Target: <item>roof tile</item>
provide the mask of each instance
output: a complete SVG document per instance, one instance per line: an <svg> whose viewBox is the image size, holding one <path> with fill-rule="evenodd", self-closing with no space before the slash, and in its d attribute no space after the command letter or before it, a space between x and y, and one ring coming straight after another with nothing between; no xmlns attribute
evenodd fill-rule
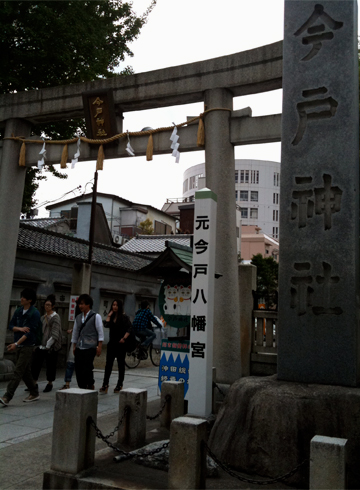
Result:
<svg viewBox="0 0 360 490"><path fill-rule="evenodd" d="M162 253L165 249L165 242L170 241L181 245L190 246L190 235L138 235L137 237L133 238L124 244L121 248L121 250L125 250L130 252L143 253Z"/></svg>
<svg viewBox="0 0 360 490"><path fill-rule="evenodd" d="M30 250L43 253L48 253L54 255L87 262L90 242L61 234L37 228L20 222L20 227L18 237L18 248ZM93 263L122 269L136 271L144 267L150 263L151 259L110 246L95 244L93 250Z"/></svg>

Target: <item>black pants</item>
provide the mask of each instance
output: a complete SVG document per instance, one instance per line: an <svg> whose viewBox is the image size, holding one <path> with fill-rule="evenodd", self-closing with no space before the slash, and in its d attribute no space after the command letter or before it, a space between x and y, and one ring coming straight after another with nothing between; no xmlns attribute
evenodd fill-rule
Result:
<svg viewBox="0 0 360 490"><path fill-rule="evenodd" d="M95 382L93 375L93 363L96 353L96 348L86 349L82 349L76 348L75 353L75 370L78 387L84 389L91 389Z"/></svg>
<svg viewBox="0 0 360 490"><path fill-rule="evenodd" d="M106 362L104 378L103 383L104 386L108 385L112 370L115 358L117 359L118 369L118 385L121 386L123 385L125 370L125 359L126 351L125 344L120 343L114 344L110 342L107 345Z"/></svg>
<svg viewBox="0 0 360 490"><path fill-rule="evenodd" d="M58 353L51 350L41 349L38 347L34 350L32 359L31 370L32 376L34 380L38 380L44 361L46 361L46 378L48 382L53 382L56 378L56 370Z"/></svg>

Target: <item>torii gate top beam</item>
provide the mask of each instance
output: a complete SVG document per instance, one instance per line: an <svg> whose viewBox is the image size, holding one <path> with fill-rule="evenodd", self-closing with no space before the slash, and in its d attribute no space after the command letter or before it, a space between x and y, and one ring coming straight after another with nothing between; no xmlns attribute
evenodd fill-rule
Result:
<svg viewBox="0 0 360 490"><path fill-rule="evenodd" d="M84 117L84 112L81 92L98 89L112 88L118 112L126 112L198 102L204 100L204 91L216 88L225 88L231 91L234 96L244 95L278 89L282 87L282 41L239 53L203 61L127 76L118 76L108 79L17 93L0 95L0 124L11 118L22 118L34 123L47 122L74 117Z"/></svg>

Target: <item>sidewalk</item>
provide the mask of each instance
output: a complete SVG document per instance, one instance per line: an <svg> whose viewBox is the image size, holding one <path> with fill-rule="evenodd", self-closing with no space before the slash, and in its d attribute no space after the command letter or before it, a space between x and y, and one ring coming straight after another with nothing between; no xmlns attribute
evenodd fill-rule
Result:
<svg viewBox="0 0 360 490"><path fill-rule="evenodd" d="M23 403L23 399L29 394L24 391L25 385L21 383L8 407L0 408L0 450L14 444L20 443L52 432L55 392L64 385L64 370L58 370L53 390L48 393L42 393L47 383L44 377L45 373L42 369L39 385L40 400L30 403ZM142 388L148 390L148 402L159 398L157 391L158 367L151 366L146 368L139 367L132 370L127 369L125 373L124 388ZM118 401L119 395L113 393L117 379L117 370L111 375L109 390L107 395L99 395L98 410L98 418L118 411ZM101 387L103 378L103 370L94 370L95 386L97 390ZM5 393L7 382L0 382L0 397ZM74 374L71 386L76 387L76 379Z"/></svg>
<svg viewBox="0 0 360 490"><path fill-rule="evenodd" d="M37 490L42 488L43 478L43 473L50 469L53 416L56 390L63 386L65 369L57 371L57 379L54 383L54 389L49 393L43 393L42 391L46 385L45 374L43 369L39 382L40 400L30 403L23 403L23 399L27 396L24 383L20 384L13 399L8 407L0 408L0 459L1 489L13 490L18 489ZM132 370L127 369L125 373L124 388L140 388L147 389L150 413L156 413L161 397L157 394L158 368L153 366L144 368L140 367ZM119 395L113 393L117 379L117 370L111 375L109 390L107 395L98 395L98 425L108 434L118 423L118 405ZM94 370L95 386L98 390L102 386L103 370ZM0 382L0 396L4 394L7 382ZM97 439L96 444L96 451L103 449L105 444ZM76 380L74 375L72 387L77 387Z"/></svg>
<svg viewBox="0 0 360 490"><path fill-rule="evenodd" d="M0 456L1 490L40 490L43 485L43 474L50 469L53 415L56 390L63 385L64 370L59 370L58 379L54 384L54 389L49 393L41 393L47 383L42 377L40 381L40 400L29 404L21 402L26 395L24 385L20 385L13 400L8 407L0 409ZM132 461L113 463L114 453L104 445L103 441L96 439L96 459L95 466L88 475L92 481L92 488L122 488L127 490L142 489L168 489L168 476L166 472L136 464ZM124 388L143 388L148 390L148 414L157 414L160 407L160 397L157 393L158 368L152 366L144 368L139 367L133 370L126 370ZM111 377L108 395L99 395L97 424L104 434L110 433L118 423L118 394L113 393L117 378L117 371ZM206 487L210 489L260 489L265 487L258 484L254 485L236 480L221 472L218 478L207 478ZM158 419L147 423L147 443L157 440L163 440L169 437L158 425ZM95 386L98 390L102 385L103 371L99 369L94 371L96 382ZM268 490L292 488L282 483L267 485ZM0 394L4 393L6 383L0 381ZM111 441L116 442L116 435ZM76 386L76 381L71 385Z"/></svg>

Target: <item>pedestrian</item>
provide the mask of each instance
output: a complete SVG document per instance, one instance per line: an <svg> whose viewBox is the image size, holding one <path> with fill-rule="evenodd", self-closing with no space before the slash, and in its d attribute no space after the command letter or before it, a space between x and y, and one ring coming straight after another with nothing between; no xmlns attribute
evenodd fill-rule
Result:
<svg viewBox="0 0 360 490"><path fill-rule="evenodd" d="M66 368L64 380L65 383L60 390L65 390L70 388L70 384L71 382L75 367L75 360L73 351L74 347L74 343L73 345L71 342L68 354ZM74 329L70 329L66 331L68 334L72 334L73 330Z"/></svg>
<svg viewBox="0 0 360 490"><path fill-rule="evenodd" d="M31 370L34 381L37 383L44 361L46 361L46 374L47 384L43 392L50 392L53 387L53 382L56 378L56 372L58 353L61 349L62 345L62 336L61 321L59 315L53 310L55 303L55 296L52 294L47 297L45 304L45 314L41 317L42 325L42 332L43 332L41 345L35 348L33 355Z"/></svg>
<svg viewBox="0 0 360 490"><path fill-rule="evenodd" d="M101 355L102 345L104 338L102 321L101 316L92 310L93 300L89 294L83 294L78 297L77 303L81 312L80 314L76 316L71 341L74 345L73 350L75 361L75 370L78 386L83 389L90 389L94 390L93 365L94 358Z"/></svg>
<svg viewBox="0 0 360 490"><path fill-rule="evenodd" d="M156 318L151 312L149 302L145 300L140 303L140 309L136 312L135 317L133 323L133 327L135 335L145 338L140 346L146 349L152 342L156 338L156 334L154 332L152 328L151 322L155 323L160 329L162 326Z"/></svg>
<svg viewBox="0 0 360 490"><path fill-rule="evenodd" d="M68 354L65 375L64 380L65 384L63 386L60 390L65 390L70 388L70 385L75 368L75 360L73 351L74 347L74 346L70 341L70 346ZM75 312L75 317L80 313L80 309L76 303ZM73 328L67 330L67 334L72 334L73 330Z"/></svg>
<svg viewBox="0 0 360 490"><path fill-rule="evenodd" d="M33 289L25 288L21 293L21 307L17 308L10 322L9 327L14 333L14 342L7 347L8 352L15 352L16 356L15 369L11 379L8 384L4 396L0 398L0 406L4 407L7 406L13 397L22 378L30 392L23 402L32 402L39 399L39 395L38 388L31 374L31 363L33 351L36 341L36 334L40 319L40 314L34 306L36 299L36 293Z"/></svg>
<svg viewBox="0 0 360 490"><path fill-rule="evenodd" d="M105 372L102 386L99 390L101 394L106 394L108 391L110 378L115 358L117 359L118 371L118 381L113 393L117 393L122 390L125 371L126 339L129 337L132 327L129 317L123 312L123 302L119 299L115 299L112 303L104 325L106 329L109 328L109 341L107 346Z"/></svg>

